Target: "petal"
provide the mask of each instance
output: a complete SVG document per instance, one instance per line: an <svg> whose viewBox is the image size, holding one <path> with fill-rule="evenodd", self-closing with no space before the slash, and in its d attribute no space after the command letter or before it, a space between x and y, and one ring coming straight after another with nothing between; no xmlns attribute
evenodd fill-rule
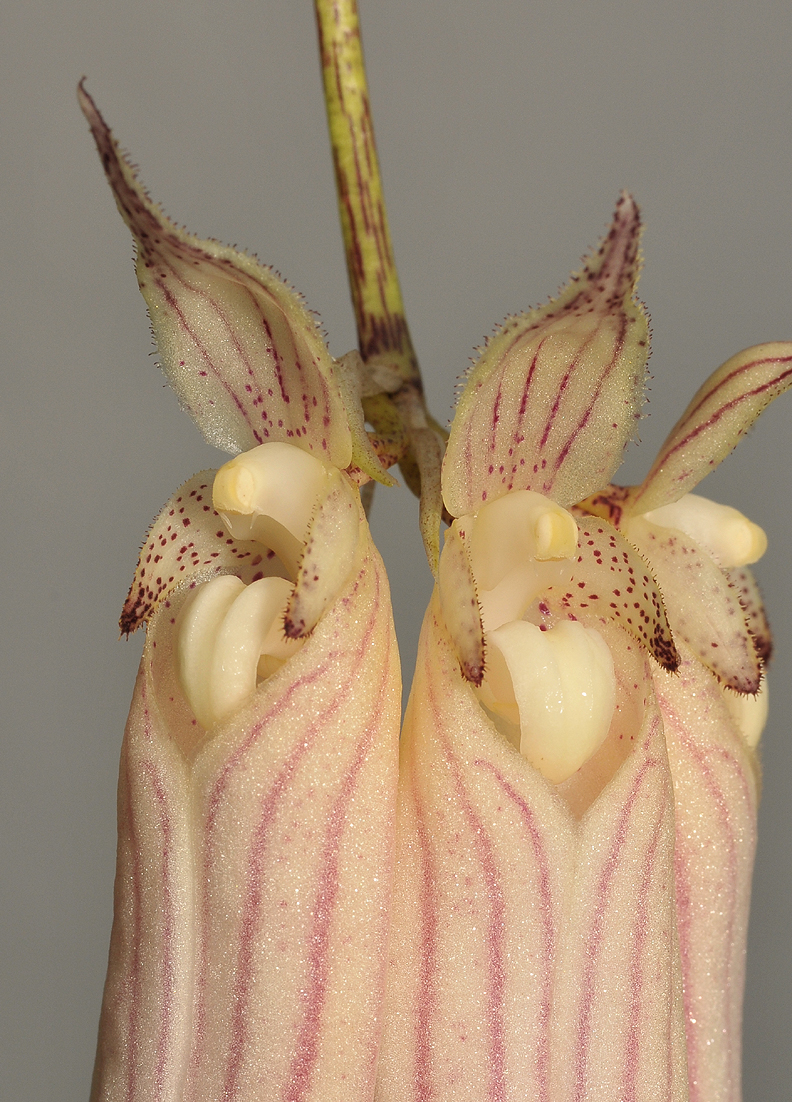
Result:
<svg viewBox="0 0 792 1102"><path fill-rule="evenodd" d="M715 673L720 681L739 692L756 693L761 679L761 663L748 628L737 590L732 586L709 554L681 531L653 524L641 516L629 520L627 535L650 565L662 593L667 615L676 639L684 641L702 663Z"/></svg>
<svg viewBox="0 0 792 1102"><path fill-rule="evenodd" d="M723 571L730 584L737 592L746 620L748 628L752 635L755 648L765 667L772 656L773 646L772 634L759 587L753 574L749 567L739 567Z"/></svg>
<svg viewBox="0 0 792 1102"><path fill-rule="evenodd" d="M185 1052L189 1052L191 1020L192 929L196 889L192 873L194 841L185 808L189 806L190 770L181 752L149 712L146 670L141 665L122 750L118 794L118 837L113 926L98 1043L92 1098L98 1102L118 1102L122 1099L177 1099Z"/></svg>
<svg viewBox="0 0 792 1102"><path fill-rule="evenodd" d="M611 229L598 250L555 300L540 308L508 320L489 341L462 392L451 431L443 467L443 497L451 515L460 516L513 489L532 489L567 506L607 484L633 434L643 398L645 365L648 354L648 327L645 312L633 295L639 271L638 243L640 228L639 211L629 196L621 195Z"/></svg>
<svg viewBox="0 0 792 1102"><path fill-rule="evenodd" d="M483 678L485 647L483 626L469 554L468 531L456 524L447 530L443 552L440 558L438 580L440 599L443 606L446 626L453 642L463 676L468 681L479 686Z"/></svg>
<svg viewBox="0 0 792 1102"><path fill-rule="evenodd" d="M554 1102L629 1098L639 1102L686 1098L681 985L674 933L673 856L673 801L658 713L639 701L624 722L635 738L624 750L588 813L577 823L560 787L551 786L497 733L461 675L436 594L425 619L414 685L403 732L392 931L384 1034L378 1072L377 1102L480 1102L526 1098ZM618 663L631 646L624 632L611 628L623 641Z"/></svg>
<svg viewBox="0 0 792 1102"><path fill-rule="evenodd" d="M234 454L272 439L296 444L343 469L351 463L353 450L350 428L332 362L316 321L293 290L252 257L211 240L201 240L176 227L147 196L88 94L80 87L80 103L89 122L120 212L137 242L137 279L147 304L163 368L174 390L209 442ZM359 441L359 463L368 450L366 443Z"/></svg>
<svg viewBox="0 0 792 1102"><path fill-rule="evenodd" d="M676 849L675 866L679 943L683 966L690 1093L690 1102L740 1102L740 1059L742 1003L751 877L756 838L757 776L756 758L732 722L723 693L711 675L685 649L679 674L672 677L659 670L654 671L655 687L664 720L676 804Z"/></svg>
<svg viewBox="0 0 792 1102"><path fill-rule="evenodd" d="M235 573L247 584L262 577L283 574L283 566L275 555L257 542L232 539L212 505L212 486L216 470L199 473L184 483L165 505L148 532L120 620L121 631L127 635L147 621L177 587L225 573Z"/></svg>
<svg viewBox="0 0 792 1102"><path fill-rule="evenodd" d="M264 684L238 714L207 737L191 717L174 677L173 621L181 596L151 624L125 743L128 779L122 778L119 865L113 938L93 1098L98 1101L189 1099L193 1102L254 1102L262 1097L308 1102L329 1098L371 1102L379 1032L387 941L400 701L398 658L384 568L368 537L359 540L348 582L300 651Z"/></svg>
<svg viewBox="0 0 792 1102"><path fill-rule="evenodd" d="M564 591L555 586L547 595L547 603L553 607L560 606L575 613L602 615L613 619L647 649L662 667L673 670L679 662L668 621L662 595L647 563L607 520L590 517L578 517L579 537L577 562L572 583Z"/></svg>
<svg viewBox="0 0 792 1102"><path fill-rule="evenodd" d="M752 347L730 358L700 388L664 443L647 477L631 496L630 508L634 511L645 512L676 501L691 490L729 454L765 408L792 384L792 342L775 342Z"/></svg>
<svg viewBox="0 0 792 1102"><path fill-rule="evenodd" d="M301 560L294 592L286 611L285 629L287 637L295 639L309 635L349 575L362 525L366 524L358 494L339 472L331 480L326 496L319 503L309 526L306 544Z"/></svg>

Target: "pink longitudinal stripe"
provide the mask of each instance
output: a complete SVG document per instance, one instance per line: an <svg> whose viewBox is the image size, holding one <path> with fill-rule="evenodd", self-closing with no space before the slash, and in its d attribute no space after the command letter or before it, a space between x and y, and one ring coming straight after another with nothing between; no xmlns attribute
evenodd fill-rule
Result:
<svg viewBox="0 0 792 1102"><path fill-rule="evenodd" d="M571 449L576 437L584 430L590 419L595 405L607 380L613 371L623 349L627 320L622 316L620 320L620 330L614 341L614 348L609 362L601 374L589 404L580 417L576 426L572 429L563 445L559 450L555 460L551 480L545 483L545 492L549 493L559 472ZM560 393L547 426L548 435L551 427L551 422L556 415L556 411L560 406ZM568 377L562 383L562 387L567 385Z"/></svg>
<svg viewBox="0 0 792 1102"><path fill-rule="evenodd" d="M127 985L129 989L129 1002L127 1031L128 1041L126 1077L126 1102L134 1102L137 1086L137 1071L138 1067L142 979L141 974L142 910L141 879L141 856L137 840L134 801L131 797L131 775L128 751L125 760L125 784L127 795L126 822L132 865L132 934L131 959Z"/></svg>
<svg viewBox="0 0 792 1102"><path fill-rule="evenodd" d="M173 830L168 804L167 786L153 760L145 759L140 763L138 782L146 778L151 796L157 808L159 833L161 840L162 929L161 994L156 1003L159 1014L159 1019L154 1076L155 1099L163 1098L168 1059L172 1054L170 1042L175 996L174 940L176 935L171 862ZM130 1058L127 1072L126 1095L128 1102L133 1102L137 1092L137 1073L142 992L141 916L142 912L140 856L135 845L133 851L133 941L130 983L132 991L129 1025L129 1048ZM144 719L144 741L152 744L151 721L144 688L143 693ZM129 841L134 844L135 830L134 801L130 800L128 810ZM127 784L129 776L127 762Z"/></svg>
<svg viewBox="0 0 792 1102"><path fill-rule="evenodd" d="M542 951L539 957L545 964L541 979L541 996L539 1019L542 1037L536 1056L537 1081L539 1094L537 1102L549 1102L550 1056L550 1023L552 1008L553 974L556 948L556 938L553 901L547 852L542 842L542 833L535 813L524 799L503 776L491 762L481 759L476 761L475 765L490 772L507 797L517 808L534 856L538 882L534 886L537 892L540 907L542 935Z"/></svg>
<svg viewBox="0 0 792 1102"><path fill-rule="evenodd" d="M630 1011L627 1037L625 1047L625 1071L622 1092L623 1102L636 1102L641 1050L641 1035L644 1024L641 1013L647 980L644 973L644 952L648 944L648 904L652 879L655 872L658 847L661 835L662 810L652 832L652 839L646 855L633 925L634 935L630 955ZM669 1030L667 1036L667 1049L671 1053L671 1023L669 1018ZM669 1073L668 1084L668 1096L670 1099L673 1079Z"/></svg>
<svg viewBox="0 0 792 1102"><path fill-rule="evenodd" d="M504 1002L506 975L504 940L505 918L505 904L501 879L493 851L493 847L484 823L472 804L463 779L461 768L445 730L443 709L434 690L431 678L427 678L429 708L434 721L433 726L442 745L444 760L452 775L457 801L468 823L486 887L489 913L487 925L486 942L488 966L487 1023L489 1038L489 1083L487 1096L490 1102L504 1102L506 1095L506 1034L504 1020Z"/></svg>
<svg viewBox="0 0 792 1102"><path fill-rule="evenodd" d="M543 478L540 492L547 494L551 492L557 476L569 454L575 440L587 425L608 378L616 367L623 349L627 322L622 315L609 362L603 367L597 382L590 391L590 400L563 442L557 448L549 475ZM546 450L547 441L560 412L565 392L585 350L597 336L607 318L613 315L605 315L586 339L558 385L558 390L538 444L533 469L534 473L547 469L547 457L539 459L539 454ZM519 409L517 424L511 431L512 441L507 453L513 458L514 449L525 440L521 431L524 415L530 412L529 390L536 374L537 363L541 348L541 344L535 353L528 371ZM503 399L503 378L501 378L495 397L491 424L489 450L491 455L495 454L499 446L498 433L500 421L500 409ZM468 485L474 481L475 442L469 425L464 454ZM504 354L504 358L525 335L521 334ZM481 500L486 500L488 492L484 489ZM490 464L489 473L494 473L494 465ZM513 488L513 479L507 488ZM524 466L525 456L520 464Z"/></svg>
<svg viewBox="0 0 792 1102"><path fill-rule="evenodd" d="M437 875L432 853L431 841L420 796L420 779L413 761L410 770L410 793L413 800L421 866L418 899L420 914L420 956L418 969L417 1000L414 1035L415 1069L412 1085L416 1102L433 1102L435 1094L432 1078L432 1029L437 1003L437 956L438 910Z"/></svg>
<svg viewBox="0 0 792 1102"><path fill-rule="evenodd" d="M151 761L143 761L142 768L148 777L159 811L159 824L162 840L162 912L163 935L161 969L160 1024L157 1042L154 1076L155 1098L162 1099L164 1095L166 1073L168 1058L172 1056L171 1035L175 990L174 957L175 922L172 887L171 861L172 825L167 806L167 792L161 776Z"/></svg>
<svg viewBox="0 0 792 1102"><path fill-rule="evenodd" d="M295 1053L281 1102L303 1102L310 1088L319 1053L323 1011L327 994L330 936L339 887L338 865L341 842L345 831L347 810L355 792L356 782L378 730L377 725L371 724L361 739L354 758L343 779L331 813L325 839L317 897L313 913L313 927L309 938L311 949L308 967L309 985L304 1014ZM378 717L386 691L388 663L383 668L377 699L371 714ZM369 1080L373 1082L373 1072L376 1064L377 1044L371 1043L368 1054ZM380 957L384 963L386 955L383 950Z"/></svg>
<svg viewBox="0 0 792 1102"><path fill-rule="evenodd" d="M204 830L201 882L205 884L209 882L215 861L212 833L223 797L234 773L242 767L249 753L265 735L268 726L286 711L297 691L319 680L329 667L328 660L297 682L292 683L275 705L254 727L225 764L213 787L209 800ZM198 940L198 965L196 979L196 1007L190 1068L190 1098L198 1085L199 1066L206 1039L206 992L209 968L207 935L210 901L205 891L202 895ZM320 729L318 722L306 738L294 749L270 791L271 796L279 795L285 783L287 775L291 775L302 755L310 748Z"/></svg>
<svg viewBox="0 0 792 1102"><path fill-rule="evenodd" d="M332 715L337 713L353 691L355 681L351 677L344 685L338 686L332 699L311 725L301 742L292 753L261 802L261 809L248 860L245 897L237 953L237 966L232 999L233 1005L230 1042L222 1097L225 1102L233 1102L238 1092L240 1075L248 1043L249 1027L248 1007L254 980L254 952L260 925L260 912L263 895L263 881L272 828L280 803L301 761L309 751ZM236 769L277 713L283 709L286 697L258 724L256 737L249 737L225 768L213 792L207 826L206 861L211 865L211 829L219 800L217 785L227 786L231 771ZM349 669L356 671L368 649L378 619L380 582L377 575L376 590L367 626L353 656L346 656ZM301 1064L300 1075L304 1090L310 1080L318 1049L314 1049ZM315 670L310 677L295 681L287 696L317 679ZM313 1013L321 1012L321 1001L324 997L324 985L317 990L320 1002L314 1004ZM300 1095L289 1096L289 1102L300 1102ZM326 933L322 951L327 951ZM369 728L369 736L373 737L374 728ZM326 662L332 666L332 654ZM201 987L205 991L205 978Z"/></svg>
<svg viewBox="0 0 792 1102"><path fill-rule="evenodd" d="M582 995L575 1035L576 1039L574 1061L575 1070L574 1091L574 1102L584 1102L587 1088L586 1078L592 1026L592 1015L595 999L595 984L599 954L602 944L604 922L621 850L628 838L630 821L642 787L652 771L658 767L658 762L650 757L641 767L621 810L606 861L601 873L595 896L595 913L586 944L582 983Z"/></svg>
<svg viewBox="0 0 792 1102"><path fill-rule="evenodd" d="M677 886L677 920L684 980L683 984L688 1055L690 1102L707 1102L700 1076L696 1031L693 1027L696 1011L692 1000L691 965L695 952L693 928L695 922L690 871L696 861L685 860L686 839L681 835L677 840L675 854L675 878ZM717 812L723 838L728 854L723 870L729 907L726 941L727 946L732 947L736 917L738 869L737 844L733 828L733 816L720 784L704 753L685 732L685 728L666 701L663 709L680 733L680 745L694 761L707 792ZM719 748L718 755L730 768L739 781L745 802L749 805L754 801L741 765L727 749ZM734 1067L736 1058L734 1047L735 1039L739 1044L734 1022L730 1020L727 1035L727 1060L730 1067ZM731 989L732 953L728 950L725 955L725 974L722 985L725 996ZM739 1082L734 1081L734 1090L739 1093Z"/></svg>
<svg viewBox="0 0 792 1102"><path fill-rule="evenodd" d="M167 267L176 281L193 294L210 304L244 366L248 376L256 385L257 396L250 399L254 407L261 404L260 420L268 419L264 405L266 400L261 390L254 363L241 344L227 314L209 293L190 284L171 262L161 258L160 267ZM287 407L291 402L291 396L286 388L282 358L274 339L270 323L259 302L248 284L252 282L257 292L267 296L277 311L283 311L268 289L248 276L244 282L240 276L236 281L243 290L255 309L266 337L282 401ZM188 323L175 298L162 280L158 278L155 282L177 316L182 327L193 342L210 370L232 398L248 424L257 442L261 443L262 439L250 418L247 406L226 382L222 371L218 369L208 351ZM320 385L322 405L322 429L328 426L332 404L328 386L321 370L316 370L312 383ZM318 405L318 399L309 400L308 393L301 393L304 420L307 425L312 419L311 404ZM305 376L305 368L292 338L291 345L295 370L301 378ZM207 264L217 269L228 279L227 273L214 259L198 250L192 250ZM288 436L308 434L305 427L295 426L286 431ZM247 384L246 389L252 395L252 387ZM270 433L264 428L265 437ZM275 423L269 418L270 426ZM283 427L280 420L277 427ZM173 241L174 247L180 243Z"/></svg>
<svg viewBox="0 0 792 1102"><path fill-rule="evenodd" d="M204 345L190 327L184 314L170 290L158 279L157 285L184 332L188 334L214 376L231 398L250 430L254 438L259 444L264 442L258 431L253 425L246 407L234 390L226 381L218 370Z"/></svg>
<svg viewBox="0 0 792 1102"><path fill-rule="evenodd" d="M156 247L164 238L177 253L200 257L201 261L220 271L228 278L226 268L214 258L187 242L181 241L169 231L167 220L152 212L145 202L130 185L124 175L121 158L110 132L91 98L81 86L81 93L85 98L90 124L114 193L133 232L141 240L141 250L152 262L152 267L158 261L169 268L180 278ZM238 397L226 384L205 349L192 332L170 294L160 280L155 281L171 306L176 312L181 325L194 341L205 361L232 398L258 443L263 442L250 420L246 409ZM218 305L214 304L246 365L249 375L255 379L255 374ZM288 405L289 397L285 392L278 354L273 342L272 347L279 384L284 400ZM272 297L264 286L247 276L246 282L236 279L253 298L247 281L253 281L258 290ZM256 306L271 339L271 332L256 301ZM299 360L296 365L299 372L304 371ZM323 378L321 382L327 396L325 383Z"/></svg>

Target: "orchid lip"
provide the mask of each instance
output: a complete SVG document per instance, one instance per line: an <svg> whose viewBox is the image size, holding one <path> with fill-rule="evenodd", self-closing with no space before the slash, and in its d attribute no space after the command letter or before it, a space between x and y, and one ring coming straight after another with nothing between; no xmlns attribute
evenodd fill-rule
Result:
<svg viewBox="0 0 792 1102"><path fill-rule="evenodd" d="M545 631L532 623L518 619L487 634L488 650L488 670L479 693L482 703L509 722L520 727L519 747L521 754L553 784L559 784L576 772L596 751L607 736L615 708L616 684L613 661L608 645L597 630L588 628L576 621L564 621Z"/></svg>
<svg viewBox="0 0 792 1102"><path fill-rule="evenodd" d="M179 678L186 698L200 724L208 730L232 716L255 691L261 674L265 677L302 645L302 641L289 641L283 633L283 616L293 590L291 583L279 577L262 578L246 586L234 575L224 575L201 585L188 599L177 622L177 658Z"/></svg>

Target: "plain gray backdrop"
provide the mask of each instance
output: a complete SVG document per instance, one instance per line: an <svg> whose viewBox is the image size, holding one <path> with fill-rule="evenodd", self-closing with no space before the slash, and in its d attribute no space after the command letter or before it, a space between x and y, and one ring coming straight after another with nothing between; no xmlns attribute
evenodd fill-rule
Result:
<svg viewBox="0 0 792 1102"><path fill-rule="evenodd" d="M0 1096L10 1102L83 1102L87 1097L111 917L116 763L142 639L119 643L116 623L147 525L172 491L193 472L223 461L182 413L154 365L145 311L134 281L130 238L116 211L73 94L81 74L156 198L193 232L248 247L287 276L320 314L335 356L355 345L332 181L311 4L306 0L29 0L6 8L1 31L3 228L2 243L2 682L2 1062ZM646 218L646 269L639 289L654 319L653 379L640 448L631 447L620 481L642 478L662 438L703 379L733 351L761 341L792 337L792 159L790 155L792 8L787 0L360 0L374 116L407 312L435 414L449 416L454 382L495 322L552 294L606 227L620 187L635 192ZM788 1102L792 1077L792 870L790 710L792 706L790 398L782 398L701 490L736 505L767 529L771 549L758 569L778 641L771 677L771 721L764 740L765 785L749 959L745 1067L746 1102ZM415 502L402 490L377 495L372 527L389 568L405 670L409 676L430 581L417 533Z"/></svg>

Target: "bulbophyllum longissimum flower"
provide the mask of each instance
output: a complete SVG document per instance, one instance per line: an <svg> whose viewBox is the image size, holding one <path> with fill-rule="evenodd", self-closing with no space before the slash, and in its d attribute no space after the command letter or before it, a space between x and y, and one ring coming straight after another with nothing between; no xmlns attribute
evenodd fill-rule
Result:
<svg viewBox="0 0 792 1102"><path fill-rule="evenodd" d="M296 292L250 256L178 230L147 197L84 88L79 94L119 208L138 245L137 271L166 377L207 439L236 457L180 486L149 530L121 620L125 633L145 623L147 637L122 751L115 914L92 1097L95 1102L517 1102L738 1102L744 950L758 789L757 743L764 723L770 634L750 565L764 552L764 533L739 513L691 493L792 378L792 344L761 345L727 361L696 394L640 487L611 483L641 411L649 344L646 316L636 297L640 219L631 197L622 195L609 234L555 301L504 323L485 347L463 390L449 436L427 414L401 302L376 161L354 2L316 0L325 88L360 350L335 362ZM399 674L387 582L357 491L395 482L385 469L396 462L421 499L420 526L437 584L426 616L398 762ZM441 515L450 522L438 563Z"/></svg>
<svg viewBox="0 0 792 1102"><path fill-rule="evenodd" d="M606 238L556 300L503 324L485 348L461 395L443 463L443 498L452 518L425 624L402 739L394 911L378 1099L534 1099L552 1102L674 1099L735 1102L740 1098L740 1030L746 932L758 793L757 743L767 707L762 671L771 646L761 600L748 567L765 550L764 534L741 514L688 493L730 450L768 402L792 381L792 344L767 344L740 354L717 371L695 396L640 488L609 486L642 405L649 328L637 299L639 214L625 194Z"/></svg>
<svg viewBox="0 0 792 1102"><path fill-rule="evenodd" d="M179 231L146 197L86 92L80 92L116 201L138 244L137 269L167 377L209 441L239 455L218 472L202 472L183 485L165 506L146 538L120 626L128 633L145 621L147 636L122 752L115 913L92 1096L94 1100L371 1099L378 1046L387 937L400 711L400 678L387 581L349 472L391 482L372 449L343 367L332 362L312 317L286 284L249 257Z"/></svg>

